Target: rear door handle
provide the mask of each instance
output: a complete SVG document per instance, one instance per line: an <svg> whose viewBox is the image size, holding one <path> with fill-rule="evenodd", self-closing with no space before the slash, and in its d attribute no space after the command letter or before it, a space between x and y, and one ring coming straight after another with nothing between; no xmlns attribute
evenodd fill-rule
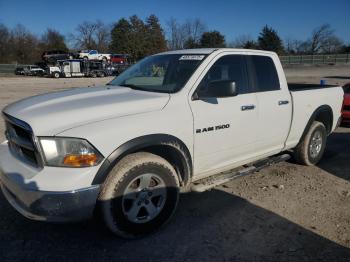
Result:
<svg viewBox="0 0 350 262"><path fill-rule="evenodd" d="M241 109L242 111L253 110L255 109L255 105L243 105L245 106L241 106Z"/></svg>
<svg viewBox="0 0 350 262"><path fill-rule="evenodd" d="M289 101L287 100L281 100L283 101L278 101L278 105L285 105L289 104Z"/></svg>

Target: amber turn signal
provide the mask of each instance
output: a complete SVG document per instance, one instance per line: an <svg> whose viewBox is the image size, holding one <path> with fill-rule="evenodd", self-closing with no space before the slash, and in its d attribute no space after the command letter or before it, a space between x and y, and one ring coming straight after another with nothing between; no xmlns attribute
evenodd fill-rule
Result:
<svg viewBox="0 0 350 262"><path fill-rule="evenodd" d="M98 161L98 156L95 154L91 154L75 155L71 154L65 156L63 162L65 165L75 167L85 167L94 166Z"/></svg>

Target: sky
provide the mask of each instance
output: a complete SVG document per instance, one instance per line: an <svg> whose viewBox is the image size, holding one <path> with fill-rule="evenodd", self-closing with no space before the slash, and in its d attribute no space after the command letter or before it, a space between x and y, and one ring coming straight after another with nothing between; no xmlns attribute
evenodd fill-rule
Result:
<svg viewBox="0 0 350 262"><path fill-rule="evenodd" d="M66 0L54 1L34 0L30 1L26 0L19 1L15 0L0 0L0 22L12 28L18 23L22 24L32 32L39 35L43 33L48 27L55 29L66 35L73 33L77 25L84 21L94 21L98 19L108 24L112 24L122 17L128 17L135 14L143 19L152 14L158 16L162 25L166 29L166 22L172 17L182 22L192 18L200 18L207 26L208 30L217 30L225 34L227 42L233 41L236 37L246 35L256 38L264 25L268 25L275 29L284 40L288 38L302 40L307 39L315 27L325 23L329 23L337 35L350 45L350 0L235 0L175 0L171 1L167 0L105 0L95 1L88 0L82 1Z"/></svg>

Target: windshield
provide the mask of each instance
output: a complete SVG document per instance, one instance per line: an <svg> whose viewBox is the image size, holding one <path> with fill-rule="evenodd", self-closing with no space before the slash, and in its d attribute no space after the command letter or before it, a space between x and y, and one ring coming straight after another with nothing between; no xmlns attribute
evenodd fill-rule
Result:
<svg viewBox="0 0 350 262"><path fill-rule="evenodd" d="M154 92L174 93L180 90L185 84L204 58L207 56L203 55L193 55L172 54L168 55L160 55L150 56L142 60L125 71L113 80L109 85L116 85L129 87L135 89Z"/></svg>

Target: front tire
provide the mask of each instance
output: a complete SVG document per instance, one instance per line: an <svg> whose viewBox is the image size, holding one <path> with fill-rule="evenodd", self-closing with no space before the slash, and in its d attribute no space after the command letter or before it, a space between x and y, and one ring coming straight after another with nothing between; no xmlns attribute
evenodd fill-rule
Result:
<svg viewBox="0 0 350 262"><path fill-rule="evenodd" d="M321 159L324 153L327 139L327 132L325 127L323 123L316 121L314 121L304 137L297 146L294 150L294 158L297 163L309 166L317 164Z"/></svg>
<svg viewBox="0 0 350 262"><path fill-rule="evenodd" d="M58 72L54 72L53 75L53 77L57 79L60 78L60 73Z"/></svg>
<svg viewBox="0 0 350 262"><path fill-rule="evenodd" d="M99 206L102 213L103 220L107 227L116 235L126 238L135 238L152 232L156 230L170 219L176 209L179 197L179 184L176 172L169 162L158 156L150 153L140 152L126 156L112 169L102 187L99 197Z"/></svg>

